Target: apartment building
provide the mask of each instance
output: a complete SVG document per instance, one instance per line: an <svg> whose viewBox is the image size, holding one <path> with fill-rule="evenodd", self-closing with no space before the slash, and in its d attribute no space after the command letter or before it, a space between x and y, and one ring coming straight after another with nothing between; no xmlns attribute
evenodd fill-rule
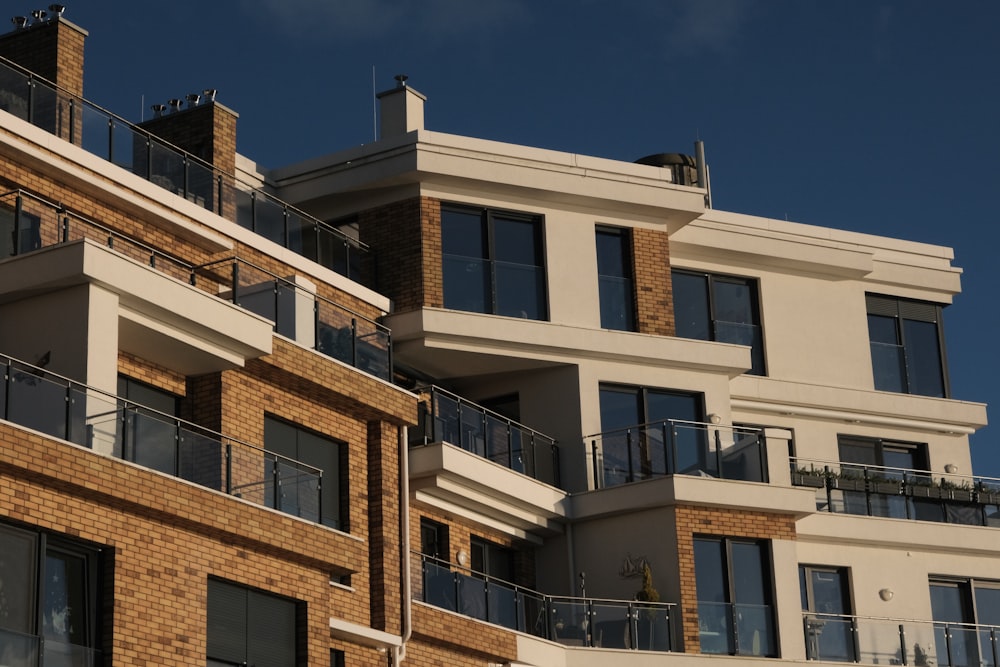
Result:
<svg viewBox="0 0 1000 667"><path fill-rule="evenodd" d="M951 249L712 209L703 152L653 155L628 163L433 132L424 129L424 97L404 79L380 95L380 140L273 170L235 153L237 115L205 91L155 106L153 119L136 126L87 101L81 88L85 31L53 9L0 36L0 277L0 357L5 371L0 406L0 665L505 665L562 666L833 662L922 665L996 665L1000 622L1000 481L972 477L968 435L986 424L985 406L951 399L942 315L961 286Z"/></svg>

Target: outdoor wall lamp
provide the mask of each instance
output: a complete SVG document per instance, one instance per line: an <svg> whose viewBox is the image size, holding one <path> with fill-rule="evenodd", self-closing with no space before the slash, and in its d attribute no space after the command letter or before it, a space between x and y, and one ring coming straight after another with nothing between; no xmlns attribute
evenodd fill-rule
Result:
<svg viewBox="0 0 1000 667"><path fill-rule="evenodd" d="M894 591L889 588L883 588L878 592L880 599L886 602L891 601L894 596Z"/></svg>
<svg viewBox="0 0 1000 667"><path fill-rule="evenodd" d="M953 474L957 473L959 469L956 464L949 463L944 466L945 472L949 474Z"/></svg>
<svg viewBox="0 0 1000 667"><path fill-rule="evenodd" d="M721 416L716 413L710 413L708 416L709 421L713 424L717 425L722 422Z"/></svg>

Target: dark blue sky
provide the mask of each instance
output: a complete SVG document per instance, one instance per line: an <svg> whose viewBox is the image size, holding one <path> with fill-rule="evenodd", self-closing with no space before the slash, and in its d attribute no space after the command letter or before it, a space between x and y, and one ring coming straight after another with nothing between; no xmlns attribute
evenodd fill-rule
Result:
<svg viewBox="0 0 1000 667"><path fill-rule="evenodd" d="M1000 4L991 0L918 1L700 0L265 0L141 3L103 0L68 6L65 17L88 30L86 97L133 121L152 104L210 87L219 89L218 101L239 112L239 152L271 168L372 140L372 67L378 91L393 86L393 74L408 73L411 85L428 96L426 122L428 129L630 161L653 152L689 151L696 137L706 142L716 208L950 246L964 271L963 292L945 314L953 397L1000 405L998 278L994 247L1000 239L997 209L1000 157ZM972 437L975 473L1000 477L1000 446L993 426Z"/></svg>

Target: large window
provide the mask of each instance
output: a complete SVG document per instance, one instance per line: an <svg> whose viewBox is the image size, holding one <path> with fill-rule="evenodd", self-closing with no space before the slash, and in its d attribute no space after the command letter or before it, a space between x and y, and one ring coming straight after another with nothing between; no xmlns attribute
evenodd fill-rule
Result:
<svg viewBox="0 0 1000 667"><path fill-rule="evenodd" d="M800 565L799 572L802 609L805 614L804 624L807 654L807 659L843 662L857 662L851 615L848 571L843 568L807 565Z"/></svg>
<svg viewBox="0 0 1000 667"><path fill-rule="evenodd" d="M278 480L268 488L268 505L289 513L342 530L347 530L347 505L341 500L346 494L347 484L346 445L300 427L268 416L265 420L264 441L266 450L277 457L269 456L266 465L266 477ZM321 480L317 478L313 468L323 471ZM309 468L298 466L297 463L306 464Z"/></svg>
<svg viewBox="0 0 1000 667"><path fill-rule="evenodd" d="M694 542L695 570L698 606L699 634L702 653L768 656L777 656L769 550L766 542L714 537L695 537Z"/></svg>
<svg viewBox="0 0 1000 667"><path fill-rule="evenodd" d="M631 253L628 233L625 229L610 227L598 227L596 231L597 258L601 323L602 328L629 331L635 331L635 301L633 291Z"/></svg>
<svg viewBox="0 0 1000 667"><path fill-rule="evenodd" d="M874 382L877 390L941 397L949 396L948 378L945 365L941 306L932 303L868 294L866 300Z"/></svg>
<svg viewBox="0 0 1000 667"><path fill-rule="evenodd" d="M252 589L211 578L208 582L207 618L207 667L226 667L234 665L267 665L271 667L294 667L296 663L296 602Z"/></svg>
<svg viewBox="0 0 1000 667"><path fill-rule="evenodd" d="M756 280L746 278L688 271L674 270L672 276L676 336L744 345L751 347L751 368L748 373L758 375L765 375L764 351Z"/></svg>
<svg viewBox="0 0 1000 667"><path fill-rule="evenodd" d="M866 477L878 481L888 481L894 483L905 479L909 482L924 477L907 471L926 471L928 466L927 444L847 435L838 435L838 446L842 475L847 483L851 479L860 480ZM843 490L835 494L833 499L835 503L841 498L846 513L897 518L916 518L926 520L942 520L930 518L941 513L941 504L908 497L897 493L868 493L863 489L851 490L846 482Z"/></svg>
<svg viewBox="0 0 1000 667"><path fill-rule="evenodd" d="M523 214L445 205L441 211L444 306L451 309L539 320L548 319L541 217Z"/></svg>
<svg viewBox="0 0 1000 667"><path fill-rule="evenodd" d="M101 615L100 549L51 535L26 530L0 524L0 665L35 665L43 645L46 665L97 664Z"/></svg>
<svg viewBox="0 0 1000 667"><path fill-rule="evenodd" d="M982 626L1000 626L1000 581L942 578L929 580L932 613L935 624L935 645L937 652L937 664L958 667L977 667L981 665L994 665L995 654L989 627L977 628L965 624L978 624Z"/></svg>
<svg viewBox="0 0 1000 667"><path fill-rule="evenodd" d="M600 395L604 486L613 486L661 475L692 472L705 468L708 454L704 429L685 422L704 422L704 401L703 394L623 385L601 384ZM671 424L667 420L678 420L685 423Z"/></svg>

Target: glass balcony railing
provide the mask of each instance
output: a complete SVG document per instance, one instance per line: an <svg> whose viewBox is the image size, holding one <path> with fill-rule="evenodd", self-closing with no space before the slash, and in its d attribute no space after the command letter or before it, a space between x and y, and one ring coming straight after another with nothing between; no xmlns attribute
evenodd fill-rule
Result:
<svg viewBox="0 0 1000 667"><path fill-rule="evenodd" d="M389 329L332 301L297 287L294 283L237 258L227 258L196 267L176 256L162 251L72 212L56 204L21 190L0 194L0 259L63 243L87 239L97 242L176 279L183 281L274 321L276 332L300 342L304 339L296 336L297 308L310 307L314 328L308 339L313 341L309 347L389 382L392 373L391 334ZM308 305L299 306L303 299L308 299Z"/></svg>
<svg viewBox="0 0 1000 667"><path fill-rule="evenodd" d="M593 466L595 488L605 488L668 475L680 474L759 482L767 482L766 445L762 430L748 427L726 426L696 422L666 420L585 437L585 442L589 442Z"/></svg>
<svg viewBox="0 0 1000 667"><path fill-rule="evenodd" d="M775 657L778 652L775 630L774 610L771 605L730 603L698 601L699 637L701 653L710 654Z"/></svg>
<svg viewBox="0 0 1000 667"><path fill-rule="evenodd" d="M413 564L421 569L413 577L418 587L414 592L417 599L443 609L570 646L668 652L676 648L674 629L678 606L672 604L576 597L550 596L421 554L414 554Z"/></svg>
<svg viewBox="0 0 1000 667"><path fill-rule="evenodd" d="M420 414L420 425L410 431L410 445L415 446L438 442L444 442L458 447L515 471L556 487L560 486L559 467L559 451L554 439L435 386L431 386L422 391L425 397Z"/></svg>
<svg viewBox="0 0 1000 667"><path fill-rule="evenodd" d="M231 438L174 417L70 380L39 367L0 355L0 419L121 459L317 523L321 523L322 470Z"/></svg>
<svg viewBox="0 0 1000 667"><path fill-rule="evenodd" d="M996 667L998 663L998 639L1000 635L1000 626L826 614L803 612L803 630L808 660L848 662L870 665L885 664L946 667Z"/></svg>
<svg viewBox="0 0 1000 667"><path fill-rule="evenodd" d="M95 667L102 664L101 652L88 647L58 641L40 636L16 632L8 629L0 628L0 664L4 667Z"/></svg>
<svg viewBox="0 0 1000 667"><path fill-rule="evenodd" d="M815 488L817 509L825 512L982 526L1000 526L1000 479L984 477L949 475L936 478L928 471L791 458L791 476L793 485Z"/></svg>
<svg viewBox="0 0 1000 667"><path fill-rule="evenodd" d="M319 352L387 381L392 379L391 333L388 328L314 293L298 287L295 283L238 258L228 258L191 268L190 283L275 322L275 332L297 341L312 340L311 347ZM309 322L311 330L304 337L298 328L301 321Z"/></svg>
<svg viewBox="0 0 1000 667"><path fill-rule="evenodd" d="M369 253L368 246L327 224L249 184L240 181L114 114L64 90L4 58L0 58L0 108L146 180L265 237L353 280L360 281L363 260Z"/></svg>

